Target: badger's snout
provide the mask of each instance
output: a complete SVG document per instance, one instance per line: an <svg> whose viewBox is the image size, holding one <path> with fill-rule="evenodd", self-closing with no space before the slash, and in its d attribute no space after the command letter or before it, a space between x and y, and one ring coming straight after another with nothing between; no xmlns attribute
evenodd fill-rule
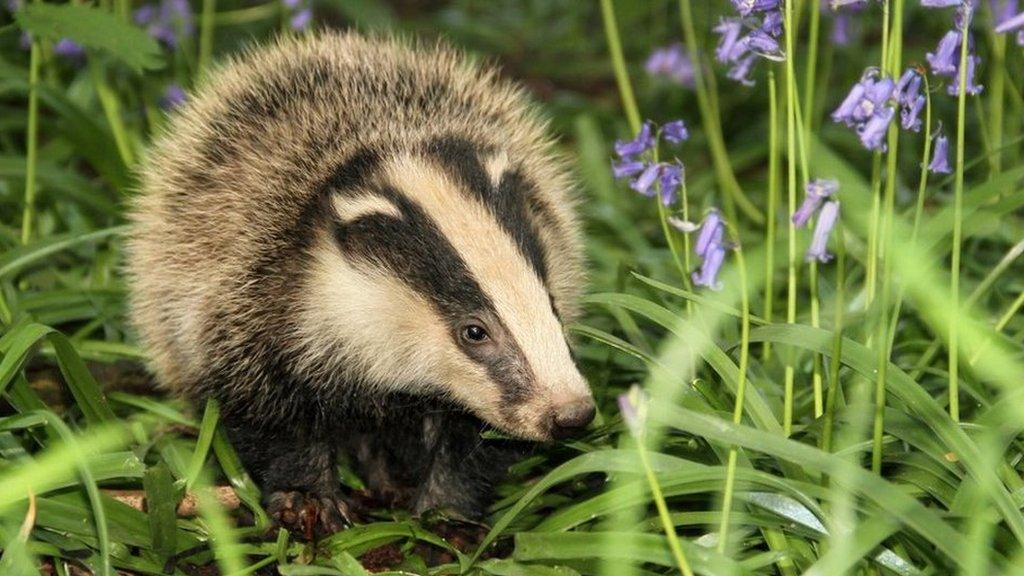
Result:
<svg viewBox="0 0 1024 576"><path fill-rule="evenodd" d="M562 439L579 436L586 427L593 421L596 411L593 399L589 397L583 397L557 406L552 410L550 418L551 434L555 439Z"/></svg>

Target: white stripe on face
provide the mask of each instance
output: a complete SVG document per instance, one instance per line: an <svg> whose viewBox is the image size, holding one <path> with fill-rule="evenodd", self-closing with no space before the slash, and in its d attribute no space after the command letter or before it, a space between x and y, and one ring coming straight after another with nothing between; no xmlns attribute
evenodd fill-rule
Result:
<svg viewBox="0 0 1024 576"><path fill-rule="evenodd" d="M589 394L589 389L573 363L561 326L552 309L548 292L530 264L487 207L434 164L420 157L406 155L394 159L383 167L383 174L395 188L414 202L430 217L464 262L483 291L492 301L496 312L522 351L536 379L534 395L540 396L533 401L551 407Z"/></svg>
<svg viewBox="0 0 1024 576"><path fill-rule="evenodd" d="M332 197L332 206L341 224L347 224L361 217L373 214L381 214L397 218L401 217L400 210L387 199L371 193L366 193L357 195L347 195L337 194Z"/></svg>

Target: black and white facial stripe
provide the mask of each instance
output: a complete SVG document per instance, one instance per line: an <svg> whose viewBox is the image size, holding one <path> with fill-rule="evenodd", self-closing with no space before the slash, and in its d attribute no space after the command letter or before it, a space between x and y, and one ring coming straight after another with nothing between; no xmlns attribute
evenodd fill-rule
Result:
<svg viewBox="0 0 1024 576"><path fill-rule="evenodd" d="M436 369L448 392L463 396L483 417L504 428L535 428L524 436L547 436L550 418L538 415L580 398L589 399L589 391L574 365L546 283L548 263L528 205L532 184L502 158L480 155L468 141L450 138L430 142L413 152L393 156L357 155L352 163L341 166L324 188L333 207L332 238L348 267L382 281L403 283L414 295L400 296L404 302L423 301L433 310L436 322L410 308L408 320L400 317L402 310L390 314L390 320L400 333L392 339L397 343L410 331L437 329L430 322L444 326L448 357L456 352L480 368L474 370L454 359ZM459 339L460 330L468 322L482 324L491 333L487 346L475 346ZM388 334L377 334L378 341L388 341ZM362 300L363 296L350 294L346 297ZM484 374L482 383L475 373Z"/></svg>

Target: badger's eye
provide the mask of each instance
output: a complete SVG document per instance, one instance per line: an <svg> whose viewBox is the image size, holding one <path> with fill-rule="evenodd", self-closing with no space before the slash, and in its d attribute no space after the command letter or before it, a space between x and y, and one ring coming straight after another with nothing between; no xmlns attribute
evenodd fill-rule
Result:
<svg viewBox="0 0 1024 576"><path fill-rule="evenodd" d="M487 331L481 326L475 324L471 324L462 328L461 335L466 342L473 344L478 344L487 341L489 337Z"/></svg>

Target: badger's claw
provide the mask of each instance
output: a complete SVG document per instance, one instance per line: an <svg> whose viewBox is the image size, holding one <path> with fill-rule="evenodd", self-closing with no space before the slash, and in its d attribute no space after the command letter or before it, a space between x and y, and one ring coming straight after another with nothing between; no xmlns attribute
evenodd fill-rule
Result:
<svg viewBox="0 0 1024 576"><path fill-rule="evenodd" d="M279 491L271 494L268 501L267 512L276 523L294 533L302 534L309 542L318 536L331 535L353 524L353 517L348 504L339 494L326 495L291 491Z"/></svg>

